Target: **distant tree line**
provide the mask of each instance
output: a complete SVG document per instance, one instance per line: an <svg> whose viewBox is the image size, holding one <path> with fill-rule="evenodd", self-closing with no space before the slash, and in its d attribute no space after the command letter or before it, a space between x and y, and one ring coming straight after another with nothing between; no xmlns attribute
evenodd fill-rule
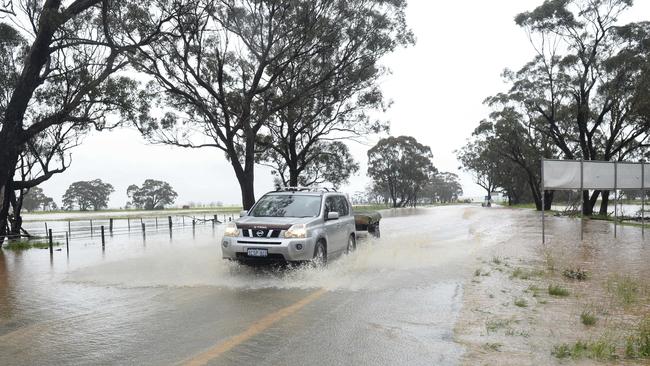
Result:
<svg viewBox="0 0 650 366"><path fill-rule="evenodd" d="M373 203L381 203L395 207L417 206L419 204L443 203L456 201L462 193L462 188L455 173L439 172L433 165L433 157L430 147L420 144L415 138L408 136L382 138L375 146L368 151L368 176L374 180L366 192L366 201Z"/></svg>
<svg viewBox="0 0 650 366"><path fill-rule="evenodd" d="M464 169L474 174L476 183L483 187L489 196L495 190L503 191L511 203L534 202L540 211L544 194L545 209L550 209L554 196L554 191L541 192L540 159L550 158L616 161L640 161L648 157L647 149L650 137L650 22L618 24L617 18L633 4L628 0L597 1L583 0L548 0L534 10L518 14L514 20L529 36L535 56L518 71L505 70L503 76L510 86L509 90L487 98L485 102L492 110L488 117L475 129L466 146L457 151L457 155ZM583 213L589 215L594 213L597 200L601 199L599 214L607 214L610 193L607 189L581 192Z"/></svg>

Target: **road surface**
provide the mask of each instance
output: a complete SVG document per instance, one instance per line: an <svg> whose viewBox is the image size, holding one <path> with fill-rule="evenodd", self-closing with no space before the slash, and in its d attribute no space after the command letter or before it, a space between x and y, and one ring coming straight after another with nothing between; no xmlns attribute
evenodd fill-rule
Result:
<svg viewBox="0 0 650 366"><path fill-rule="evenodd" d="M145 242L139 234L109 238L103 253L97 239L71 243L69 255L64 249L50 257L48 250L0 251L0 365L102 364L149 365L185 364L190 365L347 365L453 365L462 357L463 347L454 342L453 328L462 304L463 285L472 275L471 260L477 250L492 243L499 230L509 230L508 225L516 211L483 209L475 206L450 206L444 207L388 212L382 222L382 238L360 241L357 252L333 261L324 269L307 268L253 269L222 262L219 247L220 230L203 227L174 233L173 239L165 232L147 234Z"/></svg>

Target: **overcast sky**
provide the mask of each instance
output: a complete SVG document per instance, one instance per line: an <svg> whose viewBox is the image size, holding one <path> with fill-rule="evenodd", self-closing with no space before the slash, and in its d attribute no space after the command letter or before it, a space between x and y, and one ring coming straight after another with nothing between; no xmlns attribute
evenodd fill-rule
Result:
<svg viewBox="0 0 650 366"><path fill-rule="evenodd" d="M460 173L466 196L484 196L482 189L474 184L470 176L458 171L458 164L453 151L463 146L467 138L480 120L486 117L488 111L481 103L486 97L507 88L500 76L504 68L518 69L534 55L525 33L513 21L516 14L532 9L541 4L543 0L492 0L452 1L410 0L407 12L407 21L417 38L416 46L399 50L385 59L384 64L393 71L381 84L386 97L394 102L392 108L382 117L391 121L391 135L411 135L422 143L430 146L433 152L435 165L439 170ZM127 200L126 189L130 184L140 184L148 178L168 181L179 194L177 204L181 205L190 202L240 204L240 189L231 167L220 151L208 148L192 150L158 145L149 145L133 130L119 130L110 132L95 133L87 137L81 146L73 150L72 165L67 171L42 185L45 192L60 204L63 193L72 182L100 178L116 187L108 206L113 208L122 207ZM364 189L369 180L366 176L366 152L380 137L373 136L364 144L350 143L351 150L362 166L361 171L342 190L351 194ZM635 0L635 6L621 17L622 22L648 20L650 13L650 0ZM256 197L273 188L270 169L259 167L256 173Z"/></svg>

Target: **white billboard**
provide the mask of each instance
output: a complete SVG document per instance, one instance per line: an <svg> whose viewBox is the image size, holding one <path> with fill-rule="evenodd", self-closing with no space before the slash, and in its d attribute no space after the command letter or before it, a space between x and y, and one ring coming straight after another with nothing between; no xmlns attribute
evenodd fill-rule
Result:
<svg viewBox="0 0 650 366"><path fill-rule="evenodd" d="M543 181L543 185L546 190L577 189L646 189L650 182L650 164L619 162L591 161L563 160L542 160Z"/></svg>

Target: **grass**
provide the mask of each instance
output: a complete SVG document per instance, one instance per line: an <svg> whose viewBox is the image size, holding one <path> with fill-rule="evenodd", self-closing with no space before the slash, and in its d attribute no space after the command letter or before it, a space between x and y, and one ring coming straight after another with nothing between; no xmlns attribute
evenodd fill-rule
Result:
<svg viewBox="0 0 650 366"><path fill-rule="evenodd" d="M3 245L2 248L7 250L11 250L18 251L32 249L45 249L49 248L49 244L46 242L35 242L24 240L18 241L11 241ZM62 244L58 242L53 242L53 246L59 246Z"/></svg>
<svg viewBox="0 0 650 366"><path fill-rule="evenodd" d="M501 257L497 256L493 256L491 260L491 264L492 263L496 265L501 265L503 263L503 259Z"/></svg>
<svg viewBox="0 0 650 366"><path fill-rule="evenodd" d="M509 327L510 324L514 322L512 319L493 319L495 320L490 320L486 322L486 329L488 333L493 333L499 330L499 329L503 329Z"/></svg>
<svg viewBox="0 0 650 366"><path fill-rule="evenodd" d="M565 297L569 296L569 290L565 288L555 284L551 284L550 286L549 284L548 291L549 295L561 297Z"/></svg>
<svg viewBox="0 0 650 366"><path fill-rule="evenodd" d="M483 346L484 349L491 351L499 352L501 348L503 345L500 343L485 343Z"/></svg>
<svg viewBox="0 0 650 366"><path fill-rule="evenodd" d="M616 351L616 345L611 340L604 338L594 341L584 341L580 340L572 344L565 343L563 344L554 346L551 352L552 355L560 359L565 359L569 358L576 359L587 358L600 361L613 360L618 358Z"/></svg>
<svg viewBox="0 0 650 366"><path fill-rule="evenodd" d="M582 324L583 324L587 326L591 326L595 325L597 321L597 317L596 316L592 311L588 310L583 310L580 316L580 317Z"/></svg>
<svg viewBox="0 0 650 366"><path fill-rule="evenodd" d="M576 269L565 269L562 273L564 277L575 280L582 281L587 280L588 278L588 272L585 270L578 268Z"/></svg>
<svg viewBox="0 0 650 366"><path fill-rule="evenodd" d="M625 350L625 357L635 359L642 358L646 359L650 358L650 317L646 317L645 319L641 320L635 332L626 339Z"/></svg>
<svg viewBox="0 0 650 366"><path fill-rule="evenodd" d="M522 267L516 267L512 273L511 278L516 278L524 280L528 280L534 277L539 277L543 276L544 272L540 270L527 270L520 268Z"/></svg>
<svg viewBox="0 0 650 366"><path fill-rule="evenodd" d="M620 302L627 306L632 304L636 302L640 294L640 285L636 280L629 276L613 276L608 279L607 286L608 291L614 295Z"/></svg>
<svg viewBox="0 0 650 366"><path fill-rule="evenodd" d="M529 306L528 305L527 301L523 298L517 298L519 299L515 299L514 304L515 306L524 308L525 307Z"/></svg>
<svg viewBox="0 0 650 366"><path fill-rule="evenodd" d="M549 271L554 271L556 267L556 263L555 259L551 250L547 248L545 248L542 253L544 258L544 261L546 265L546 269Z"/></svg>

